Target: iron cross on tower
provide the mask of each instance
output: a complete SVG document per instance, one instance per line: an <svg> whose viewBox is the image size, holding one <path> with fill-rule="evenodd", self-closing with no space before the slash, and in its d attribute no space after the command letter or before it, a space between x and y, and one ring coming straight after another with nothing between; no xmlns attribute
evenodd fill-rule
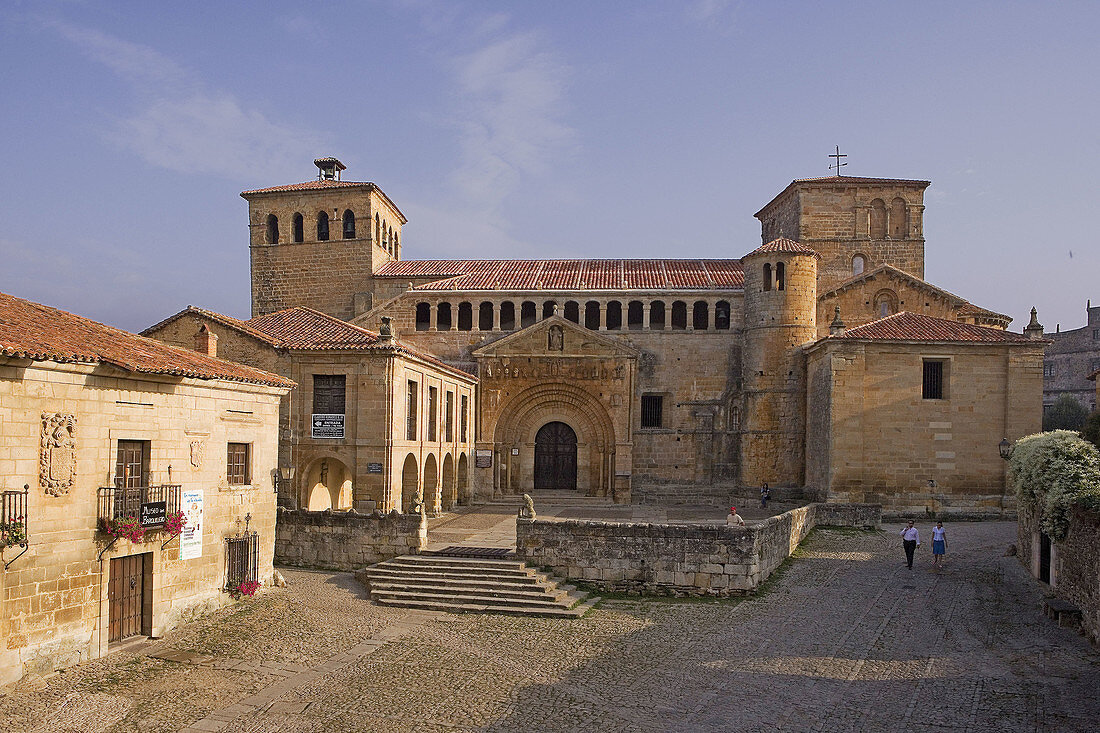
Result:
<svg viewBox="0 0 1100 733"><path fill-rule="evenodd" d="M846 158L848 155L839 153L839 146L836 146L836 154L830 154L828 157L836 159L836 163L829 166L830 169L836 168L836 174L838 177L842 175L841 170L842 167L847 165L847 163L841 161L842 158Z"/></svg>

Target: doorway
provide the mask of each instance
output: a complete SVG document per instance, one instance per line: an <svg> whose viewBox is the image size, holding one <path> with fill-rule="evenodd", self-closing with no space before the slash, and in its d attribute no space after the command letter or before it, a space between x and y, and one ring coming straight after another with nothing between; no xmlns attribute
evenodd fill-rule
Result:
<svg viewBox="0 0 1100 733"><path fill-rule="evenodd" d="M1051 580L1051 538L1045 533L1040 533L1039 564L1039 579L1043 582L1049 584Z"/></svg>
<svg viewBox="0 0 1100 733"><path fill-rule="evenodd" d="M108 589L109 609L109 642L121 641L133 636L142 635L150 635L152 631L152 552L111 559Z"/></svg>
<svg viewBox="0 0 1100 733"><path fill-rule="evenodd" d="M549 422L536 433L535 448L534 489L577 489L577 435L570 426L562 422Z"/></svg>

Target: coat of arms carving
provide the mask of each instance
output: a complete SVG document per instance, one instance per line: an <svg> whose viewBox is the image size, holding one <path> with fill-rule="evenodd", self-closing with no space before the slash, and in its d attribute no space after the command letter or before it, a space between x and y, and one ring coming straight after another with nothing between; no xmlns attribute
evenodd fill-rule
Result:
<svg viewBox="0 0 1100 733"><path fill-rule="evenodd" d="M42 413L41 449L40 454L40 482L46 493L52 496L60 496L68 494L74 483L76 471L76 415L60 413Z"/></svg>
<svg viewBox="0 0 1100 733"><path fill-rule="evenodd" d="M200 468L202 465L204 454L204 442L199 440L190 441L190 462L193 467Z"/></svg>

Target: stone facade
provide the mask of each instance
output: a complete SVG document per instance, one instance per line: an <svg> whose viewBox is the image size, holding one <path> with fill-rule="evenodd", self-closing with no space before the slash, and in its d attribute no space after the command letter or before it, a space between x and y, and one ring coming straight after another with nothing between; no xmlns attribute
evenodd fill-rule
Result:
<svg viewBox="0 0 1100 733"><path fill-rule="evenodd" d="M427 520L422 514L376 513L365 516L354 512L313 511L280 509L276 526L275 559L277 563L291 566L346 571L352 571L402 555L420 553L427 545Z"/></svg>
<svg viewBox="0 0 1100 733"><path fill-rule="evenodd" d="M551 521L517 518L517 555L523 560L573 580L586 582L608 591L697 596L727 596L754 591L785 561L814 527L821 525L874 528L880 525L880 506L810 504L744 527L705 525L666 525L584 521Z"/></svg>
<svg viewBox="0 0 1100 733"><path fill-rule="evenodd" d="M114 559L140 555L144 564L143 634L158 636L196 612L226 604L227 538L248 530L257 532L257 576L266 583L271 578L275 518L274 471L277 464L277 417L279 400L287 388L132 373L101 364L38 362L0 356L0 473L4 490L30 489L25 509L29 546L19 558L20 546L3 550L3 560L11 564L0 572L0 685L33 673L43 674L107 653L114 603L108 591ZM112 545L96 524L102 510L101 487L115 486L119 441L139 441L147 447L147 483L202 491L201 556L181 560L180 542L161 531L148 531L140 543L121 539ZM250 483L231 485L226 478L228 443L248 444ZM71 440L44 445L42 438L45 416L71 416ZM62 470L73 478L69 486L46 480L47 474L57 477Z"/></svg>
<svg viewBox="0 0 1100 733"><path fill-rule="evenodd" d="M1085 327L1063 331L1059 328L1044 336L1052 342L1047 346L1044 363L1043 404L1045 410L1063 395L1070 395L1091 412L1100 405L1095 385L1089 381L1090 376L1100 370L1100 306L1091 307L1091 300L1086 307L1087 323Z"/></svg>

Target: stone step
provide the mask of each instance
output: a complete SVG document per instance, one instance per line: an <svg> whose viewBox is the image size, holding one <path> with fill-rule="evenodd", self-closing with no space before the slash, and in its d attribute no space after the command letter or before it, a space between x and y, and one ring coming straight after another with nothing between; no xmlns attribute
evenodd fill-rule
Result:
<svg viewBox="0 0 1100 733"><path fill-rule="evenodd" d="M603 599L599 597L594 597L570 609L553 608L537 609L526 609L515 607L489 605L444 603L403 599L377 600L382 605L423 610L444 611L454 613L488 613L557 618L580 619L596 604Z"/></svg>
<svg viewBox="0 0 1100 733"><path fill-rule="evenodd" d="M437 582L442 584L455 583L464 583L473 585L504 586L519 588L535 587L552 582L546 574L539 573L519 576L507 576L470 572L454 572L423 570L408 571L402 568L370 567L364 570L363 574L372 581L377 580L382 581L402 579L420 582Z"/></svg>
<svg viewBox="0 0 1100 733"><path fill-rule="evenodd" d="M508 559L495 559L471 557L459 557L443 555L424 554L406 555L393 558L385 563L409 566L425 566L444 567L458 569L470 568L500 570L505 572L512 571L525 571L529 569L523 561Z"/></svg>
<svg viewBox="0 0 1100 733"><path fill-rule="evenodd" d="M431 593L445 592L450 595L463 596L480 596L505 599L561 602L570 596L570 591L556 587L550 588L535 585L529 590L486 584L472 585L432 582L428 583L403 580L370 580L370 592Z"/></svg>
<svg viewBox="0 0 1100 733"><path fill-rule="evenodd" d="M455 593L446 588L437 591L385 590L371 588L372 600L409 600L442 603L502 606L533 609L542 609L549 608L568 609L584 598L568 595L561 600L550 597L530 598L510 598L488 593Z"/></svg>

